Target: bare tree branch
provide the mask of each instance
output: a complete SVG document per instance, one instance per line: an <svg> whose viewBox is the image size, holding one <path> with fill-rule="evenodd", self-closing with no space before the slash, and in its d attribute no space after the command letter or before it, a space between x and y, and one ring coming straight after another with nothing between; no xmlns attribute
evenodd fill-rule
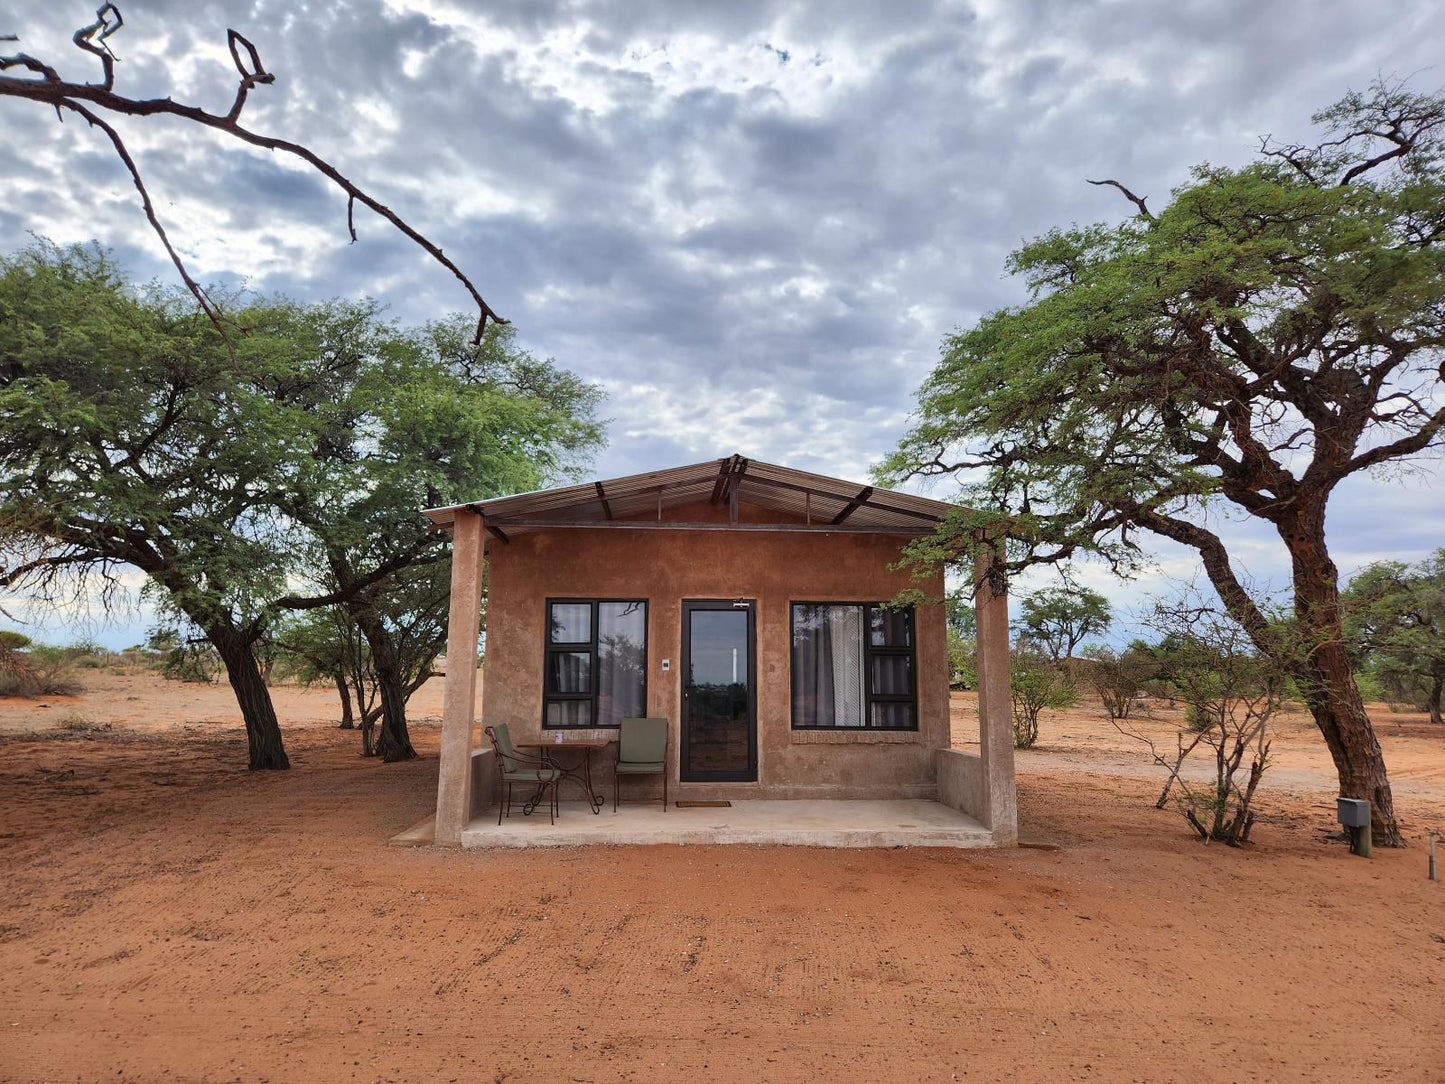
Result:
<svg viewBox="0 0 1445 1084"><path fill-rule="evenodd" d="M1138 208L1138 216L1151 223L1155 221L1155 217L1148 209L1146 205L1146 197L1139 197L1117 180L1109 179L1095 181L1086 179L1089 184L1097 186L1114 186L1131 202Z"/></svg>
<svg viewBox="0 0 1445 1084"><path fill-rule="evenodd" d="M228 29L226 42L239 76L235 99L225 116L169 99L135 99L113 91L115 58L106 41L124 25L120 10L111 2L98 7L96 21L78 30L72 39L78 47L100 59L103 77L101 83L80 83L63 80L52 66L23 53L0 57L0 72L17 67L39 78L0 74L0 95L28 99L79 114L107 135L140 193L148 221L161 240L186 285L223 337L227 336L221 314L186 269L157 218L137 166L118 133L81 102L118 114L140 117L167 114L197 123L258 147L297 156L337 185L348 196L347 213L348 234L355 242L354 205L358 201L388 221L455 276L467 290L480 313L473 341L479 343L488 321L508 323L491 308L465 273L435 244L317 154L301 144L253 132L237 123L252 88L273 83L276 76L265 69L255 45L237 31ZM12 34L0 40L18 40Z"/></svg>

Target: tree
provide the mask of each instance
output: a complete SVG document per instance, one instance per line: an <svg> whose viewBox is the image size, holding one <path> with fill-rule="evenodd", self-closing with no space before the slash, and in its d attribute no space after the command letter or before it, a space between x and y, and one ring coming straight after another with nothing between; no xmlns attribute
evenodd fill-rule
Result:
<svg viewBox="0 0 1445 1084"><path fill-rule="evenodd" d="M449 554L445 538L417 513L422 508L531 490L575 474L602 438L594 413L602 395L596 387L517 347L511 326L491 325L480 343L470 343L465 323L454 319L407 331L381 321L374 306L334 303L328 306L278 308L271 318L276 332L302 345L304 355L332 360L325 383L291 380L274 394L310 417L326 454L309 457L274 482L278 508L311 540L303 552L317 593L335 595L366 642L368 666L383 710L378 752L387 762L413 757L404 706L445 646L449 583Z"/></svg>
<svg viewBox="0 0 1445 1084"><path fill-rule="evenodd" d="M1106 632L1112 621L1111 609L1106 597L1089 589L1070 584L1059 587L1037 591L1022 598L1019 631L1031 640L1045 645L1055 663L1072 659L1075 648L1086 638Z"/></svg>
<svg viewBox="0 0 1445 1084"><path fill-rule="evenodd" d="M59 600L77 589L66 574L106 576L127 563L148 574L150 590L202 632L221 658L246 720L253 769L288 765L260 659L280 615L340 605L365 638L384 708L380 752L389 761L414 755L405 727L404 700L436 653L403 641L440 643L436 578L445 574L445 541L418 513L423 507L533 488L569 469L601 439L592 415L599 391L514 346L511 327L491 325L481 344L472 345L458 322L407 330L382 320L371 302L300 306L277 299L238 310L250 330L230 349L178 291L129 291L104 252L42 245L0 263L0 585Z"/></svg>
<svg viewBox="0 0 1445 1084"><path fill-rule="evenodd" d="M106 1L97 9L95 21L75 31L73 44L96 59L102 74L100 82L80 83L63 80L53 66L25 53L0 57L0 72L17 69L30 75L0 75L0 96L28 100L53 108L62 121L64 110L78 116L105 135L125 168L141 200L144 213L187 288L228 346L233 346L226 327L244 328L245 324L228 319L217 302L190 274L158 217L139 168L117 130L101 116L100 112L137 117L166 115L180 118L265 150L297 157L335 183L347 196L347 226L351 241L357 240L353 208L358 201L387 220L455 276L467 290L479 312L473 341L481 341L489 319L504 324L464 273L436 245L334 167L303 145L254 132L238 123L249 96L256 87L272 84L276 76L264 68L255 44L231 28L227 30L227 46L240 80L228 112L219 115L169 98L135 100L114 91L116 58L108 42L125 24L117 5ZM17 35L7 34L0 41L17 41Z"/></svg>
<svg viewBox="0 0 1445 1084"><path fill-rule="evenodd" d="M265 603L288 595L286 548L269 513L265 485L305 441L306 417L275 408L257 386L267 371L270 343L264 336L246 335L230 353L208 320L183 296L153 288L133 293L104 251L79 246L64 250L42 243L0 263L0 584L56 601L84 590L83 578L99 576L113 586L123 565L140 569L167 603L203 633L219 655L245 720L252 769L288 767L278 722L254 652L265 626Z"/></svg>
<svg viewBox="0 0 1445 1084"><path fill-rule="evenodd" d="M951 687L969 689L977 687L977 669L976 612L970 590L964 587L956 587L945 595L946 646L949 662L949 683Z"/></svg>
<svg viewBox="0 0 1445 1084"><path fill-rule="evenodd" d="M923 386L915 424L879 475L887 481L920 474L963 475L964 502L984 512L958 514L912 550L922 563L957 562L990 530L1013 538L1012 569L1093 554L1124 574L1140 568L1142 531L1194 548L1223 604L1261 652L1288 668L1335 760L1342 794L1370 801L1376 840L1400 843L1383 756L1356 688L1342 634L1337 571L1324 529L1330 498L1343 480L1439 450L1445 430L1445 366L1445 99L1381 83L1316 115L1325 135L1314 147L1263 143L1257 159L1239 170L1200 165L1159 212L1115 180L1138 214L1123 223L1052 231L1015 252L1008 266L1031 286L1028 303L993 313L946 340L943 359ZM1279 642L1278 628L1241 578L1226 541L1211 527L1210 510L1227 506L1270 526L1289 553L1294 621L1312 649L1295 657Z"/></svg>
<svg viewBox="0 0 1445 1084"><path fill-rule="evenodd" d="M1399 562L1384 562L1369 566L1352 579L1343 596L1346 634L1357 655L1369 660L1383 687L1426 708L1433 723L1442 724L1442 694L1445 690L1445 547L1412 569Z"/></svg>

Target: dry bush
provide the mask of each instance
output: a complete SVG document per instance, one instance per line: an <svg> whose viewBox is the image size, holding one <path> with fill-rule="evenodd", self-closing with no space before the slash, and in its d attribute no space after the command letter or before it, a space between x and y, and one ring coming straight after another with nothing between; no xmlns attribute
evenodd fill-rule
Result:
<svg viewBox="0 0 1445 1084"><path fill-rule="evenodd" d="M1085 659L1090 663L1084 675L1101 700L1111 720L1126 720L1139 707L1145 686L1158 672L1159 664L1146 653L1132 647L1119 654L1109 647L1091 647L1085 650Z"/></svg>
<svg viewBox="0 0 1445 1084"><path fill-rule="evenodd" d="M0 696L12 696L28 698L49 695L75 695L84 690L76 674L73 662L62 649L36 647L24 652L0 645Z"/></svg>
<svg viewBox="0 0 1445 1084"><path fill-rule="evenodd" d="M1078 702L1076 690L1065 671L1050 659L1024 645L1014 648L1011 663L1011 695L1013 706L1014 744L1016 748L1029 749L1037 742L1040 712L1045 708L1067 708Z"/></svg>

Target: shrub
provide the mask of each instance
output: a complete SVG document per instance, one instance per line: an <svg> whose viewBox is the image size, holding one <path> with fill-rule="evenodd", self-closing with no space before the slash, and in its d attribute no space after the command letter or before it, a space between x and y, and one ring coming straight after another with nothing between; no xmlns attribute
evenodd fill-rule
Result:
<svg viewBox="0 0 1445 1084"><path fill-rule="evenodd" d="M1114 652L1110 647L1091 647L1085 649L1084 656L1091 664L1088 671L1088 679L1099 696L1111 719L1120 720L1129 718L1145 685L1158 671L1159 665L1148 653L1132 647L1121 653Z"/></svg>
<svg viewBox="0 0 1445 1084"><path fill-rule="evenodd" d="M41 645L23 653L0 645L0 695L30 698L45 695L74 695L82 691L83 687L76 677L73 666L62 650Z"/></svg>
<svg viewBox="0 0 1445 1084"><path fill-rule="evenodd" d="M947 630L947 647L949 662L949 683L951 688L973 689L977 688L977 666L975 641L960 634L958 630L950 625Z"/></svg>
<svg viewBox="0 0 1445 1084"><path fill-rule="evenodd" d="M1016 748L1030 749L1037 741L1039 714L1045 708L1065 708L1077 702L1076 690L1062 669L1043 656L1026 648L1016 648L1012 654L1011 679L1011 696L1013 704L1014 743Z"/></svg>

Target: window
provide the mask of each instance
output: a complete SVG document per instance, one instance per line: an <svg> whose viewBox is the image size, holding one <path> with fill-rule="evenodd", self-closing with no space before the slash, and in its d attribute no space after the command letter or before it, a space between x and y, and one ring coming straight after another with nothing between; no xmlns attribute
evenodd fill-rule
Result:
<svg viewBox="0 0 1445 1084"><path fill-rule="evenodd" d="M617 727L620 719L646 715L646 676L647 602L640 600L558 600L546 601L547 627L544 670L544 728Z"/></svg>
<svg viewBox="0 0 1445 1084"><path fill-rule="evenodd" d="M792 608L792 724L794 729L866 728L900 730L917 730L913 608L885 609L881 604L793 603Z"/></svg>

